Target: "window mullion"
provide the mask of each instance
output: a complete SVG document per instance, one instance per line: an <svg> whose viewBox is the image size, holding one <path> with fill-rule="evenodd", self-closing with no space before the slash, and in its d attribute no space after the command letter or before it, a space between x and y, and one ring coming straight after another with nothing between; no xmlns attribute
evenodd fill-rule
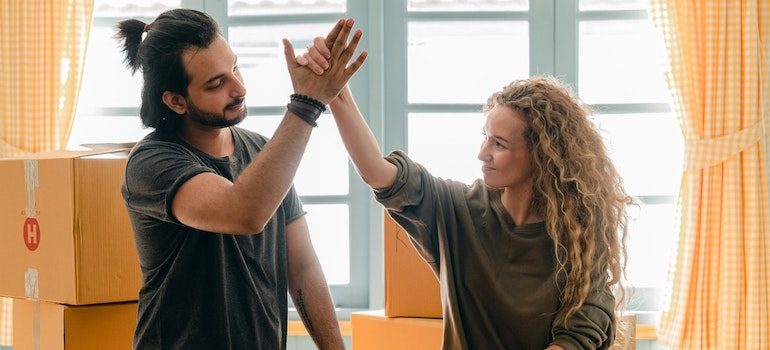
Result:
<svg viewBox="0 0 770 350"><path fill-rule="evenodd" d="M579 91L578 78L578 0L560 0L555 2L553 27L554 33L554 76L566 83L573 86L575 91Z"/></svg>
<svg viewBox="0 0 770 350"><path fill-rule="evenodd" d="M546 0L542 1L532 1L530 4L529 19L530 53L530 75L554 74L555 70L555 39L554 0Z"/></svg>
<svg viewBox="0 0 770 350"><path fill-rule="evenodd" d="M219 24L223 35L227 40L228 36L229 19L228 17L228 4L227 0L192 0L192 2L201 2L203 7L203 11L210 15ZM189 1L191 0L183 0L182 2Z"/></svg>

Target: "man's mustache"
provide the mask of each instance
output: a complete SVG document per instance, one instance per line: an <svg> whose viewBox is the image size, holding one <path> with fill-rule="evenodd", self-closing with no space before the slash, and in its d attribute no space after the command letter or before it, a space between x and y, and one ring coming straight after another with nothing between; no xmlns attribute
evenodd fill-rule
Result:
<svg viewBox="0 0 770 350"><path fill-rule="evenodd" d="M226 109L230 109L242 103L246 99L243 97L239 97L234 100L226 106Z"/></svg>

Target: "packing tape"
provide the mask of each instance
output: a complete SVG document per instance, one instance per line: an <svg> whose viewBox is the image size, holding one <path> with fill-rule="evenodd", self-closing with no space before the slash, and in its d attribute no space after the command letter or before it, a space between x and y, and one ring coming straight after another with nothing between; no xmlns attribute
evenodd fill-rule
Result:
<svg viewBox="0 0 770 350"><path fill-rule="evenodd" d="M36 204L35 191L39 185L38 170L38 160L24 160L25 172L25 185L27 198L26 209L26 216L29 218L35 218L35 210Z"/></svg>
<svg viewBox="0 0 770 350"><path fill-rule="evenodd" d="M25 273L25 298L33 300L32 330L32 350L40 350L40 313L39 286L38 282L39 280L39 274L37 269L29 267Z"/></svg>

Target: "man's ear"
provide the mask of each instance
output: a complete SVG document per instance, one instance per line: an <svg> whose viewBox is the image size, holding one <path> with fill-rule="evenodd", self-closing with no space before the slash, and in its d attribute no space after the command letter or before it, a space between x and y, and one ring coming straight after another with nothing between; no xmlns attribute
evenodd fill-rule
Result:
<svg viewBox="0 0 770 350"><path fill-rule="evenodd" d="M186 115L187 109L186 101L184 97L176 93L169 91L165 91L162 96L162 99L165 105L167 105L171 110L180 115Z"/></svg>

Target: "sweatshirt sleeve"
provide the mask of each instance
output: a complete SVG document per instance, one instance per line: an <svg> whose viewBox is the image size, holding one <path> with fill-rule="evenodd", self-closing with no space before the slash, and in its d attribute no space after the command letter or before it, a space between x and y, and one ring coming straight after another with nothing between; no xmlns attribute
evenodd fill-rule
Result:
<svg viewBox="0 0 770 350"><path fill-rule="evenodd" d="M601 288L594 288L580 308L567 320L566 325L557 321L553 326L553 344L557 344L567 350L608 349L614 340L616 319L615 314L615 299L608 287Z"/></svg>
<svg viewBox="0 0 770 350"><path fill-rule="evenodd" d="M387 209L393 218L408 234L421 256L437 271L437 264L439 260L438 225L442 225L442 221L437 214L441 212L437 198L442 196L442 191L447 192L446 186L441 179L434 178L425 168L414 162L402 151L395 151L385 158L397 167L397 174L395 182L390 187L375 191L376 199Z"/></svg>

